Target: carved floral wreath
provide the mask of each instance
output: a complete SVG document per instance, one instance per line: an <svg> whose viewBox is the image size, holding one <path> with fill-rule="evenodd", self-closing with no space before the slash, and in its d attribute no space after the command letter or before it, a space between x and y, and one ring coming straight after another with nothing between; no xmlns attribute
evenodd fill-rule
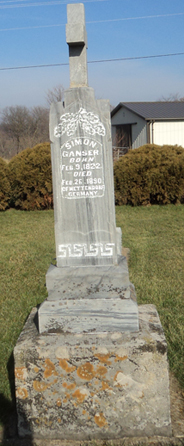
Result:
<svg viewBox="0 0 184 446"><path fill-rule="evenodd" d="M55 127L54 131L54 135L55 137L59 137L66 133L68 136L72 136L75 132L79 124L82 130L91 135L93 135L97 134L101 136L105 136L105 127L100 121L99 117L91 112L87 112L84 108L80 108L78 112L74 113L67 113L63 115L61 115L60 120L60 122L57 127Z"/></svg>

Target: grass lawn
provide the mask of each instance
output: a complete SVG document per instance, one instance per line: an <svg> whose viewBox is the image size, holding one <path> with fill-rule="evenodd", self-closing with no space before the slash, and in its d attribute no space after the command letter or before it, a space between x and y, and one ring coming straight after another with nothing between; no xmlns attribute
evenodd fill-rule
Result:
<svg viewBox="0 0 184 446"><path fill-rule="evenodd" d="M135 285L139 304L151 303L155 304L159 313L168 343L168 351L170 367L184 389L184 304L183 300L184 264L184 206L166 205L168 206L137 207L133 208L124 206L116 208L117 220L117 226L121 226L123 234L123 246L130 248L130 262L129 267L130 279ZM54 228L54 218L53 211L40 211L28 212L12 210L0 213L0 242L1 250L0 261L1 265L0 270L0 337L1 341L0 348L0 421L4 421L10 410L11 390L13 386L13 367L12 352L25 321L32 308L43 301L47 295L45 284L45 274L55 255Z"/></svg>
<svg viewBox="0 0 184 446"><path fill-rule="evenodd" d="M121 226L123 234L123 246L130 248L130 262L129 267L130 279L135 286L138 302L138 304L152 303L156 306L164 329L168 345L168 354L170 367L184 389L184 206L166 205L168 206L136 207L128 207L124 206L116 208L116 219L117 225Z"/></svg>

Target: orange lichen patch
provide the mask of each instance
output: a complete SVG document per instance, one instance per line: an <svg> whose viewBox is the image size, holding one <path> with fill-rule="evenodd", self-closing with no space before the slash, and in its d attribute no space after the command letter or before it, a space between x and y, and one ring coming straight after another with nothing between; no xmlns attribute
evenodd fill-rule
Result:
<svg viewBox="0 0 184 446"><path fill-rule="evenodd" d="M70 394L66 392L65 393L65 398L63 400L64 403L67 403L70 398Z"/></svg>
<svg viewBox="0 0 184 446"><path fill-rule="evenodd" d="M104 376L107 372L107 368L104 366L98 366L96 372L96 376Z"/></svg>
<svg viewBox="0 0 184 446"><path fill-rule="evenodd" d="M35 366L34 369L35 373L38 373L39 372L39 368Z"/></svg>
<svg viewBox="0 0 184 446"><path fill-rule="evenodd" d="M27 369L25 367L21 367L19 368L15 368L15 376L17 379L24 380L27 378Z"/></svg>
<svg viewBox="0 0 184 446"><path fill-rule="evenodd" d="M38 392L42 392L46 390L49 386L49 384L44 383L46 382L36 381L36 379L33 383L33 385L34 389Z"/></svg>
<svg viewBox="0 0 184 446"><path fill-rule="evenodd" d="M92 397L96 394L94 392L90 392L90 393Z"/></svg>
<svg viewBox="0 0 184 446"><path fill-rule="evenodd" d="M118 373L119 373L119 371L117 372L116 373L114 377L114 381L116 381Z"/></svg>
<svg viewBox="0 0 184 446"><path fill-rule="evenodd" d="M117 377L120 372L121 374L121 371L120 371L116 372L116 373L114 377L114 381L116 381L116 385L115 383L116 387L121 387L121 384L117 382Z"/></svg>
<svg viewBox="0 0 184 446"><path fill-rule="evenodd" d="M50 427L50 426L54 423L45 417L40 417L40 424L43 424L41 425L45 424L45 425Z"/></svg>
<svg viewBox="0 0 184 446"><path fill-rule="evenodd" d="M71 372L75 371L76 367L74 366L69 366L68 362L64 359L60 359L59 362L59 366L64 370L65 370L66 373L73 373Z"/></svg>
<svg viewBox="0 0 184 446"><path fill-rule="evenodd" d="M76 384L74 383L70 383L72 384L68 385L67 389L68 387L68 390L73 390L76 386Z"/></svg>
<svg viewBox="0 0 184 446"><path fill-rule="evenodd" d="M95 376L94 368L92 364L88 362L86 362L86 363L82 365L77 369L77 373L80 378L84 380L89 381Z"/></svg>
<svg viewBox="0 0 184 446"><path fill-rule="evenodd" d="M111 361L109 361L110 354L100 354L96 353L94 356L98 358L100 362L104 363L108 365L112 364L111 363Z"/></svg>
<svg viewBox="0 0 184 446"><path fill-rule="evenodd" d="M75 383L67 384L65 381L62 385L63 387L68 389L69 390L73 390L76 386L76 384Z"/></svg>
<svg viewBox="0 0 184 446"><path fill-rule="evenodd" d="M55 369L55 366L54 365L48 357L45 361L45 367L44 378L47 378L53 375L57 376L58 374Z"/></svg>
<svg viewBox="0 0 184 446"><path fill-rule="evenodd" d="M62 399L58 398L56 403L58 407L61 407L62 403L61 404L61 400Z"/></svg>
<svg viewBox="0 0 184 446"><path fill-rule="evenodd" d="M95 422L99 427L103 427L107 425L108 424L102 412L101 413L97 413L94 418Z"/></svg>
<svg viewBox="0 0 184 446"><path fill-rule="evenodd" d="M76 399L78 403L82 403L84 400L86 396L86 395L85 391L84 393L82 392L78 389L72 394L73 398L74 398Z"/></svg>
<svg viewBox="0 0 184 446"><path fill-rule="evenodd" d="M27 389L20 387L18 389L17 387L16 393L16 397L20 399L25 399L29 396L28 395Z"/></svg>
<svg viewBox="0 0 184 446"><path fill-rule="evenodd" d="M112 389L108 384L107 382L103 381L102 382L102 390L112 390Z"/></svg>
<svg viewBox="0 0 184 446"><path fill-rule="evenodd" d="M117 355L116 356L115 362L122 361L126 360L128 357L129 356L125 356L121 357Z"/></svg>
<svg viewBox="0 0 184 446"><path fill-rule="evenodd" d="M57 419L58 423L61 423L61 419L59 418Z"/></svg>
<svg viewBox="0 0 184 446"><path fill-rule="evenodd" d="M86 414L86 410L83 410L82 413L84 416Z"/></svg>

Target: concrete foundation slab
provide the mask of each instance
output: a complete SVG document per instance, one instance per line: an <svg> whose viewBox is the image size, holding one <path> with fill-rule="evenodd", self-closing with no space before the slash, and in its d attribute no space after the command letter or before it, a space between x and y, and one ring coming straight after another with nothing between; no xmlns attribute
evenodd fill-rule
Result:
<svg viewBox="0 0 184 446"><path fill-rule="evenodd" d="M167 347L165 338L156 309L153 305L139 306L139 320L140 328L137 333L123 333L119 331L98 333L51 333L39 334L34 321L37 313L36 309L33 309L18 340L14 351L15 365L16 398L18 418L18 429L20 437L30 436L34 438L77 440L104 439L115 439L125 437L171 436L168 366L167 361Z"/></svg>

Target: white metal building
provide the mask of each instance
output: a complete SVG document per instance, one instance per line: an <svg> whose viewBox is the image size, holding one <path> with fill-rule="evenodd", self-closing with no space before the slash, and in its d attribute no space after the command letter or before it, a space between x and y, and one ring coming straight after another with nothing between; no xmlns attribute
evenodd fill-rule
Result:
<svg viewBox="0 0 184 446"><path fill-rule="evenodd" d="M137 148L146 143L152 143L160 145L166 144L173 145L180 145L184 148L184 102L174 101L176 102L164 102L121 102L115 107L111 113L112 133L112 138L114 150L118 153L117 157L131 149Z"/></svg>

